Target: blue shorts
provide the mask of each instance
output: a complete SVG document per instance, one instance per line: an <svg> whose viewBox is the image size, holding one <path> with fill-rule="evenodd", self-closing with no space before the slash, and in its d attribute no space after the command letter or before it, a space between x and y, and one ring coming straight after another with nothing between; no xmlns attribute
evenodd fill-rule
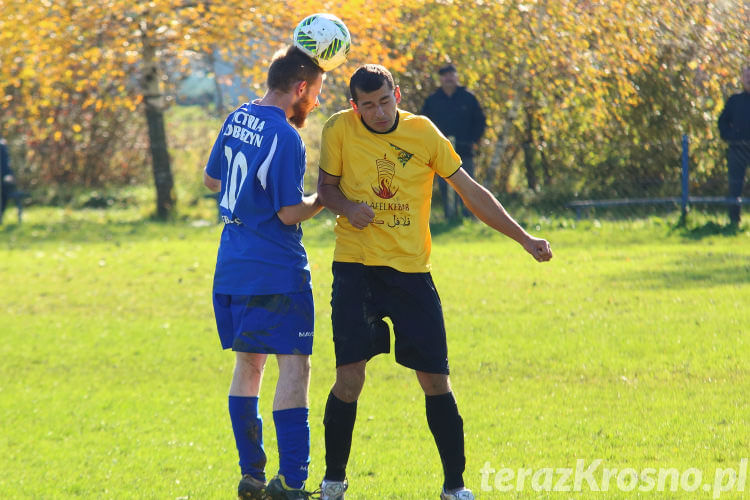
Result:
<svg viewBox="0 0 750 500"><path fill-rule="evenodd" d="M308 355L312 353L314 325L314 309L312 292L308 290L304 292L268 295L231 295L215 293L213 301L216 321L222 348L240 352L274 354L297 354Z"/></svg>
<svg viewBox="0 0 750 500"><path fill-rule="evenodd" d="M385 266L367 266L356 263L334 262L332 267L333 273L332 296L332 320L333 336L337 366L371 359L374 355L390 352L390 328L383 318L389 317L393 325L395 341L395 358L398 363L412 369L429 373L448 374L447 342L441 302L430 273L405 273Z"/></svg>

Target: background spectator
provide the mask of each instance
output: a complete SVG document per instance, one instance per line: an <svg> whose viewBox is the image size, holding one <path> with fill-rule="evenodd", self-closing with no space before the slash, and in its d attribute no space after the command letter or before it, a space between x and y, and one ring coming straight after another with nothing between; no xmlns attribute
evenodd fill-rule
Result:
<svg viewBox="0 0 750 500"><path fill-rule="evenodd" d="M10 164L10 158L6 142L0 136L0 182L1 186L0 193L0 224L2 221L3 215L10 195L14 189L15 181Z"/></svg>
<svg viewBox="0 0 750 500"><path fill-rule="evenodd" d="M462 167L470 176L474 176L474 169L473 158L479 142L486 128L486 122L484 114L476 97L464 87L460 86L456 67L451 63L440 68L438 72L440 79L441 86L425 100L421 113L429 118L454 145L456 151L462 158ZM449 192L445 179L439 178L439 186L446 218L452 217L454 209L449 201ZM457 206L463 206L460 200L455 197ZM463 207L464 214L468 215L467 209Z"/></svg>
<svg viewBox="0 0 750 500"><path fill-rule="evenodd" d="M733 95L728 99L718 121L721 138L728 143L727 157L729 184L729 197L736 198L742 196L745 173L750 162L750 64L745 66L742 72L742 82L744 91ZM729 216L731 224L740 224L740 204L729 205Z"/></svg>

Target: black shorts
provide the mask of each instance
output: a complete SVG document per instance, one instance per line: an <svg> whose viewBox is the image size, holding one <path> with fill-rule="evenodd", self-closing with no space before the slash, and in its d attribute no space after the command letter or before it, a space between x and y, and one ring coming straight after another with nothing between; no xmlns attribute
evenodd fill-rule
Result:
<svg viewBox="0 0 750 500"><path fill-rule="evenodd" d="M389 317L394 326L395 344L395 358L398 363L409 368L430 373L448 374L447 343L441 303L430 273L405 273L385 266L367 266L355 263L333 262L332 307L333 335L337 366L371 359L374 355L390 352L390 330L383 318Z"/></svg>

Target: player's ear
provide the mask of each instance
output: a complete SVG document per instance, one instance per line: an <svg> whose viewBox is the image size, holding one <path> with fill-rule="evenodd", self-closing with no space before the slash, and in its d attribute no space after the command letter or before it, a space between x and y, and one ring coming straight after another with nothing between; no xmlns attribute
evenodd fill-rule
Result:
<svg viewBox="0 0 750 500"><path fill-rule="evenodd" d="M302 97L305 93L308 85L306 80L302 80L298 82L297 82L295 86L295 93L298 97Z"/></svg>
<svg viewBox="0 0 750 500"><path fill-rule="evenodd" d="M358 110L356 102L355 103L354 99L351 99L349 100L350 104L355 111L356 112L358 113Z"/></svg>
<svg viewBox="0 0 750 500"><path fill-rule="evenodd" d="M400 104L401 100L401 96L400 87L397 85L396 84L394 91L394 96L397 104Z"/></svg>

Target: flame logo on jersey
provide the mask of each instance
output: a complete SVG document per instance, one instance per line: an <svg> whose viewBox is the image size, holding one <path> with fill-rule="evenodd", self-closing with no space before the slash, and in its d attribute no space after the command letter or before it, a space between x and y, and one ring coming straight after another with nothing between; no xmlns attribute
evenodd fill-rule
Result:
<svg viewBox="0 0 750 500"><path fill-rule="evenodd" d="M378 177L378 182L377 187L371 186L374 193L379 197L385 199L389 199L394 197L398 191L398 187L394 187L392 183L395 173L395 163L387 159L386 155L381 159L376 160L376 164Z"/></svg>

